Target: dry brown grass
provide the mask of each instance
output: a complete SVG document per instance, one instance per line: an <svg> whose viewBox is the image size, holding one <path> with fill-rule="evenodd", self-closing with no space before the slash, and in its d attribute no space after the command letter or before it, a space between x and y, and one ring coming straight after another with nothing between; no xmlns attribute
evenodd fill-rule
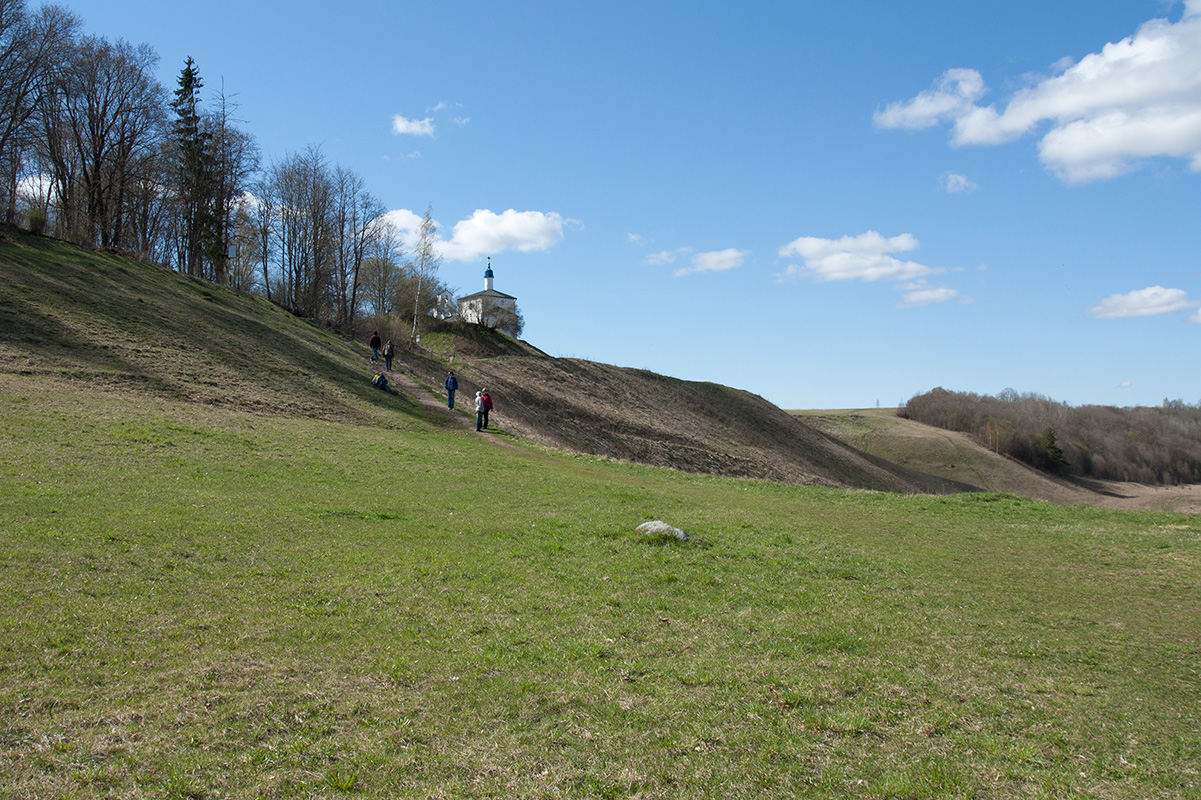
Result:
<svg viewBox="0 0 1201 800"><path fill-rule="evenodd" d="M480 337L466 340L447 332L442 340L427 335L436 344L429 350L403 353L397 361L429 386L439 387L452 363L460 380L460 397L466 402L480 386L487 386L496 404L495 418L507 431L546 446L690 472L762 479L795 484L861 488L906 493L941 493L968 490L969 486L892 464L856 450L798 420L755 394L715 384L685 381L645 371L568 358L553 358L530 347L515 353L515 344L499 338L494 350Z"/></svg>
<svg viewBox="0 0 1201 800"><path fill-rule="evenodd" d="M977 444L966 434L948 431L900 417L895 409L865 409L855 410L794 412L808 424L851 445L883 458L936 476L977 486L982 490L1008 493L1059 504L1076 504L1119 509L1201 513L1201 486L1192 485L1167 487L1109 481L1065 479L1046 474L1014 459L999 455Z"/></svg>

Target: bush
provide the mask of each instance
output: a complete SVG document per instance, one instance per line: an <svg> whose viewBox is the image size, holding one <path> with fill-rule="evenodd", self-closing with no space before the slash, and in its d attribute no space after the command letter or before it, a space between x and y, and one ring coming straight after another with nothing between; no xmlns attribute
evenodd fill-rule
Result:
<svg viewBox="0 0 1201 800"><path fill-rule="evenodd" d="M971 393L950 392L940 387L911 399L902 411L903 416L925 424L966 433L983 446L1043 470L1084 477L1155 484L1201 483L1201 408L1176 401L1157 407L1118 408L1109 406L1071 407L1038 394L1018 394L1009 388L996 397Z"/></svg>
<svg viewBox="0 0 1201 800"><path fill-rule="evenodd" d="M26 229L32 234L40 236L44 234L48 220L47 214L42 209L31 209L26 216Z"/></svg>

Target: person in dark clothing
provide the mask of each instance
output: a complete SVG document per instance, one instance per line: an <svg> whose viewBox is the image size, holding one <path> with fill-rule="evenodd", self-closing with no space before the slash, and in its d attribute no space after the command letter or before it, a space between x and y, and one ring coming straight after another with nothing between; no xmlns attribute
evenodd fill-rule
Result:
<svg viewBox="0 0 1201 800"><path fill-rule="evenodd" d="M448 408L453 409L454 407L454 403L455 393L458 387L458 381L452 369L447 376L445 383L445 387L447 391L448 404Z"/></svg>
<svg viewBox="0 0 1201 800"><path fill-rule="evenodd" d="M491 398L486 388L482 390L481 396L482 406L482 426L485 430L488 428L489 420L489 413L492 409L493 406Z"/></svg>
<svg viewBox="0 0 1201 800"><path fill-rule="evenodd" d="M394 348L392 340L388 340L383 349L383 354L385 361L385 366L386 370L391 371L391 366L394 353Z"/></svg>
<svg viewBox="0 0 1201 800"><path fill-rule="evenodd" d="M372 349L372 361L379 361L379 351L381 344L381 339L377 331L372 333L369 340L369 344Z"/></svg>

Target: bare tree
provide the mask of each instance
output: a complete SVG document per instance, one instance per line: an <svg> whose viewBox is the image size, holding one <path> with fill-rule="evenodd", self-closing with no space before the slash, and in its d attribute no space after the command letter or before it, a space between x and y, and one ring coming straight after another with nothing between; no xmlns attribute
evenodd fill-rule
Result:
<svg viewBox="0 0 1201 800"><path fill-rule="evenodd" d="M229 234L232 247L232 256L228 262L227 285L241 292L249 293L255 290L259 265L261 261L259 250L259 240L256 216L257 199L246 192L235 203Z"/></svg>
<svg viewBox="0 0 1201 800"><path fill-rule="evenodd" d="M293 312L312 317L322 317L328 315L333 268L335 243L331 231L333 184L325 158L318 147L309 147L304 153L292 155L273 166L270 177L273 192L278 202L279 283L280 295L276 300Z"/></svg>
<svg viewBox="0 0 1201 800"><path fill-rule="evenodd" d="M334 200L333 234L337 241L333 277L333 289L337 326L343 330L351 330L357 312L360 281L360 269L374 238L378 235L379 228L377 224L384 212L383 204L366 190L365 182L359 174L340 166L333 172Z"/></svg>
<svg viewBox="0 0 1201 800"><path fill-rule="evenodd" d="M275 247L279 210L277 190L270 176L265 176L252 186L252 193L254 200L249 209L256 245L255 250L261 266L264 291L268 301L272 300L272 288L270 272L271 257ZM276 173L273 167L270 174Z"/></svg>
<svg viewBox="0 0 1201 800"><path fill-rule="evenodd" d="M524 321L522 316L514 303L499 302L491 298L485 298L480 317L486 327L503 333L515 339L519 337L524 327Z"/></svg>
<svg viewBox="0 0 1201 800"><path fill-rule="evenodd" d="M414 304L413 325L410 340L414 344L417 339L419 321L422 315L421 306L423 286L435 278L441 263L441 257L436 250L436 227L432 219L432 206L427 206L427 210L418 229L418 237L409 266L417 281Z"/></svg>
<svg viewBox="0 0 1201 800"><path fill-rule="evenodd" d="M57 106L47 109L45 130L57 197L64 206L68 231L109 249L125 245L127 204L137 177L135 170L150 164L165 134L165 89L152 77L158 58L149 45L132 46L121 39L114 45L99 37L85 37L76 47L55 92L46 94Z"/></svg>
<svg viewBox="0 0 1201 800"><path fill-rule="evenodd" d="M24 0L0 0L0 176L0 189L4 194L4 218L9 224L16 221L17 186L21 177L24 155L37 136L34 116L64 63L71 44L80 26L79 19L65 9L57 6L44 6L34 14L27 13Z"/></svg>
<svg viewBox="0 0 1201 800"><path fill-rule="evenodd" d="M215 97L216 109L204 119L210 136L212 180L210 189L212 206L210 235L206 254L211 262L213 279L221 284L227 282L229 253L233 237L234 215L243 196L249 188L251 176L258 170L260 160L259 149L253 137L233 124L238 121L231 116L236 106L225 93L223 87Z"/></svg>
<svg viewBox="0 0 1201 800"><path fill-rule="evenodd" d="M366 310L376 317L381 318L395 314L398 309L398 291L404 275L400 263L403 256L403 247L396 227L384 219L376 221L374 233L359 271L362 300Z"/></svg>

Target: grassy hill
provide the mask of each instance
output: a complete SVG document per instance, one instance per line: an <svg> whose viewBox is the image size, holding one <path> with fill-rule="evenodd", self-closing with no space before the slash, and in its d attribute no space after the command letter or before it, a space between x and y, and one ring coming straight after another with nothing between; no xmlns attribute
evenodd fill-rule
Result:
<svg viewBox="0 0 1201 800"><path fill-rule="evenodd" d="M403 419L417 410L413 403L382 407L380 393L369 385L361 348L298 319L266 301L168 271L112 255L92 252L63 242L14 234L0 249L0 366L5 372L43 377L105 391L119 391L263 413L364 421L382 425L403 424Z"/></svg>
<svg viewBox="0 0 1201 800"><path fill-rule="evenodd" d="M1154 487L1129 483L1054 476L980 446L967 435L926 425L898 416L896 409L863 409L859 410L793 412L811 426L856 448L890 462L949 480L972 485L988 491L1010 493L1054 503L1092 505L1111 508L1150 509L1201 513L1201 487L1190 485L1171 487Z"/></svg>
<svg viewBox="0 0 1201 800"><path fill-rule="evenodd" d="M362 349L255 301L147 267L49 242L0 246L0 581L0 768L5 796L17 798L769 797L942 798L1186 798L1200 795L1201 522L1197 516L1049 505L1002 494L908 495L700 475L524 445L513 435L478 435L413 390L394 396L370 388ZM634 527L656 517L688 530L689 540L641 535ZM480 350L468 373L505 361Z"/></svg>
<svg viewBox="0 0 1201 800"><path fill-rule="evenodd" d="M529 441L590 454L689 471L812 485L865 488L884 491L938 493L972 489L963 483L899 466L856 450L785 413L757 395L715 384L685 381L645 371L574 359L552 358L532 348L475 329L465 340L462 327L423 337L426 354L401 353L400 363L431 385L440 386L448 364L454 366L469 398L477 387L486 386L497 403L504 426Z"/></svg>
<svg viewBox="0 0 1201 800"><path fill-rule="evenodd" d="M46 239L19 237L0 260L0 279L9 285L13 298L0 307L0 330L11 369L158 396L267 413L366 420L386 425L402 424L390 417L395 405L368 385L373 366L363 361L364 347L323 332L264 301L164 271ZM440 387L449 366L457 367L468 402L478 386L487 385L496 401L501 424L527 440L582 452L686 470L809 484L934 493L971 488L871 458L796 420L757 396L713 384L686 382L656 374L573 359L553 359L536 349L469 326L447 327L425 335L422 350L400 352L397 362L432 388ZM420 413L412 402L401 413Z"/></svg>

